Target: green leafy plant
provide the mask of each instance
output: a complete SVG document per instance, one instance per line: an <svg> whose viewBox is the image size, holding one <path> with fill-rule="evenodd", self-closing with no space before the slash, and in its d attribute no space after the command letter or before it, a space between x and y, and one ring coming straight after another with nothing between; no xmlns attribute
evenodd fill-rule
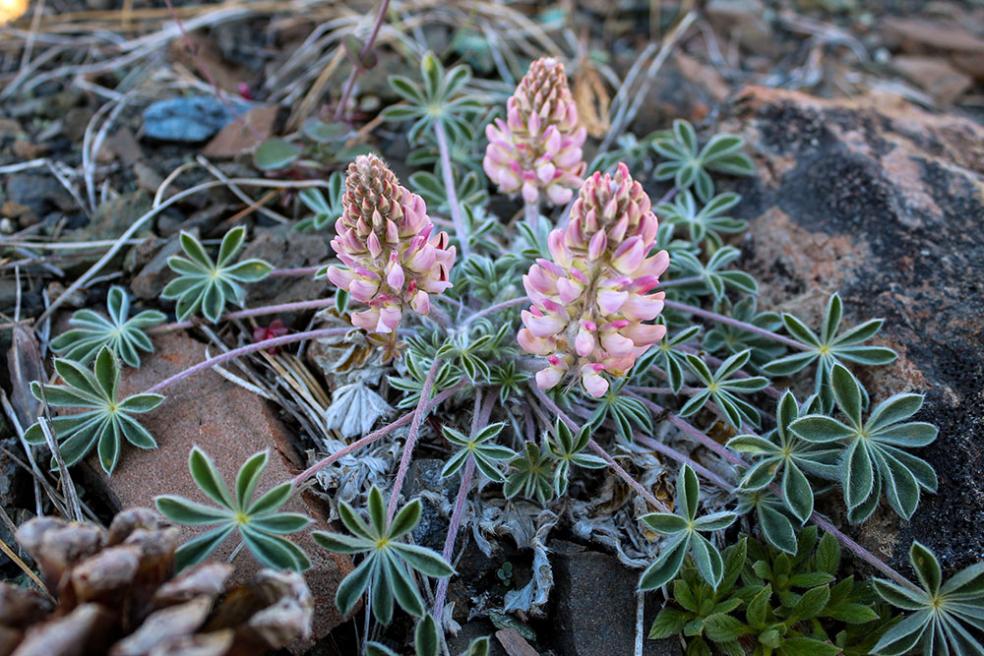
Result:
<svg viewBox="0 0 984 656"><path fill-rule="evenodd" d="M699 198L706 203L714 194L714 184L709 172L711 171L740 176L754 175L754 164L742 151L744 141L736 135L720 134L714 136L701 148L696 132L689 122L680 119L673 121L672 129L662 133L652 143L654 150L666 160L655 167L654 176L660 180L673 180L678 190L686 190L693 186Z"/></svg>
<svg viewBox="0 0 984 656"><path fill-rule="evenodd" d="M909 520L919 503L921 489L934 493L937 488L937 475L930 464L902 449L926 446L936 439L938 429L930 423L905 421L919 411L923 403L922 395L907 393L894 395L875 406L865 421L863 411L867 395L856 379L843 365L833 364L831 375L831 389L837 405L846 422L821 414L813 414L798 418L788 427L803 440L829 448L835 447L840 451L839 476L851 522L863 522L875 511L883 492L892 510Z"/></svg>
<svg viewBox="0 0 984 656"><path fill-rule="evenodd" d="M130 300L123 287L112 286L107 296L107 317L86 308L76 311L69 321L70 329L62 333L51 341L52 350L63 357L87 365L105 347L110 348L114 354L130 367L138 368L141 362L139 352L153 352L153 345L145 330L165 321L166 315L156 310L145 310L129 318Z"/></svg>
<svg viewBox="0 0 984 656"><path fill-rule="evenodd" d="M698 380L697 386L701 389L689 399L680 410L679 414L684 417L693 415L706 405L707 401L713 401L724 414L728 422L736 428L740 429L744 420L758 426L761 416L754 405L736 396L737 393L747 394L762 390L768 385L768 380L761 376L737 377L736 373L747 364L750 357L750 350L745 350L730 357L722 362L713 373L701 357L689 353L685 355L687 364Z"/></svg>
<svg viewBox="0 0 984 656"><path fill-rule="evenodd" d="M692 253L685 251L678 252L671 262L671 268L688 277L698 277L704 280L705 294L709 293L718 301L724 299L728 289L732 289L745 294L756 294L758 289L757 284L753 277L746 273L735 269L727 268L739 258L741 254L739 250L731 246L724 246L714 251L705 264Z"/></svg>
<svg viewBox="0 0 984 656"><path fill-rule="evenodd" d="M687 346L700 332L700 326L691 326L682 330L675 331L671 334L669 330L659 344L637 361L636 370L641 373L647 371L654 365L658 365L665 374L667 384L674 393L678 394L682 388L685 381L685 372L687 368Z"/></svg>
<svg viewBox="0 0 984 656"><path fill-rule="evenodd" d="M702 346L706 350L713 353L734 354L747 349L751 351L750 363L758 367L777 358L785 352L784 346L762 335L744 330L729 324L716 324L704 334ZM773 312L758 312L756 296L749 296L732 305L725 297L718 304L718 311L736 320L751 324L767 331L776 332L783 326L780 314Z"/></svg>
<svg viewBox="0 0 984 656"><path fill-rule="evenodd" d="M190 233L182 231L180 241L184 256L175 255L168 259L168 266L179 275L165 287L160 297L177 301L176 314L180 321L199 311L211 322L217 322L229 302L242 306L245 301L245 291L241 284L256 282L266 277L273 268L261 259L250 259L234 264L236 256L243 246L245 235L244 227L236 227L229 231L222 240L217 259L213 261L201 243Z"/></svg>
<svg viewBox="0 0 984 656"><path fill-rule="evenodd" d="M716 546L701 534L715 532L729 527L738 518L733 512L719 512L698 517L700 493L700 485L694 470L688 465L684 465L679 472L676 487L676 513L650 513L639 518L649 528L667 538L661 549L660 555L642 574L639 584L639 590L652 590L662 586L676 577L683 565L686 556L690 554L701 577L712 587L717 587L721 582L724 574L722 557Z"/></svg>
<svg viewBox="0 0 984 656"><path fill-rule="evenodd" d="M420 65L421 85L403 76L390 76L389 82L392 89L403 99L402 103L388 107L381 113L386 121L413 121L407 138L412 144L421 141L423 136L432 132L432 125L436 122L442 123L453 141L469 141L475 138L470 117L483 111L483 105L477 100L463 92L471 78L471 72L467 66L459 65L446 70L434 54L429 52L422 57Z"/></svg>
<svg viewBox="0 0 984 656"><path fill-rule="evenodd" d="M568 490L572 467L578 467L589 469L603 469L607 464L602 458L585 453L591 437L592 426L589 424L581 428L576 434L559 417L554 424L553 437L547 435L547 447L556 462L553 479L554 494L558 497L565 495Z"/></svg>
<svg viewBox="0 0 984 656"><path fill-rule="evenodd" d="M978 563L965 568L944 582L940 566L933 552L918 542L912 542L909 553L909 559L921 585L921 589L913 589L885 579L876 579L873 584L879 596L893 606L910 613L884 634L874 647L872 652L887 656L898 656L914 653L930 656L941 654L953 654L957 656L971 656L984 653L984 646L974 632L984 630L984 563Z"/></svg>
<svg viewBox="0 0 984 656"><path fill-rule="evenodd" d="M302 189L298 195L299 200L312 212L312 216L297 223L294 228L299 231L311 230L323 230L331 226L341 215L343 210L342 201L344 190L344 174L340 171L335 171L328 177L327 199L320 189L313 187Z"/></svg>
<svg viewBox="0 0 984 656"><path fill-rule="evenodd" d="M870 366L891 364L897 356L893 350L879 346L867 346L863 344L879 332L883 323L882 319L872 319L842 333L839 332L843 311L843 305L839 295L835 293L829 299L818 335L793 315L786 313L782 315L783 324L790 335L804 346L804 350L782 357L764 365L763 372L771 376L789 376L816 362L815 391L820 394L827 404L832 400L829 387L830 372L835 364L847 362Z"/></svg>
<svg viewBox="0 0 984 656"><path fill-rule="evenodd" d="M199 490L216 505L207 505L176 495L162 495L155 498L156 508L168 519L183 525L214 527L185 543L175 552L178 569L204 561L235 532L256 560L268 567L301 571L311 566L305 552L283 536L302 531L311 521L305 514L280 511L295 491L290 481L274 486L254 500L255 492L269 459L269 451L256 452L239 468L232 494L211 458L200 448L194 446L189 455L188 467L192 478Z"/></svg>
<svg viewBox="0 0 984 656"><path fill-rule="evenodd" d="M626 383L626 379L622 379L609 387L608 391L598 400L590 419L590 424L594 426L600 426L607 420L611 420L615 424L617 434L624 439L631 439L636 429L651 434L653 430L652 416L644 404L639 400L626 395L622 390Z"/></svg>
<svg viewBox="0 0 984 656"><path fill-rule="evenodd" d="M141 449L152 449L158 447L155 439L134 416L155 410L165 398L158 394L134 394L123 399L119 399L120 365L110 348L105 345L95 358L91 372L76 362L66 359L55 359L54 368L65 384L51 385L31 382L31 390L35 398L53 407L81 409L78 413L55 417L50 423L54 436L60 442L59 451L66 467L76 464L95 447L101 468L108 474L112 474L119 461L123 441ZM25 438L30 444L42 444L46 442L41 425L39 421L26 429ZM52 469L56 466L53 458Z"/></svg>
<svg viewBox="0 0 984 656"><path fill-rule="evenodd" d="M749 653L765 656L773 654L793 656L808 655L867 654L887 624L873 607L870 591L850 576L837 581L841 554L836 540L828 534L818 541L815 527L801 531L798 550L793 554L782 553L745 537L724 551L724 576L716 590L702 579L693 564L688 563L671 586L670 604L659 613L650 630L650 638L658 639L680 634L687 640L687 655L719 653L740 656Z"/></svg>
<svg viewBox="0 0 984 656"><path fill-rule="evenodd" d="M541 504L545 504L553 497L553 472L555 463L547 446L526 441L524 450L520 451L510 464L510 472L503 489L506 498L513 498L520 495L530 499L535 499Z"/></svg>
<svg viewBox="0 0 984 656"><path fill-rule="evenodd" d="M429 549L404 542L405 538L420 523L422 507L418 499L412 500L395 513L392 522L388 520L382 494L374 485L368 495L368 525L347 502L339 502L338 512L343 525L352 535L321 531L312 532L315 541L328 551L347 554L364 554L362 561L340 584L336 593L336 604L343 614L350 613L364 592L370 590L372 615L381 623L387 624L392 620L394 600L407 612L418 618L424 614L425 607L412 572L432 577L444 577L453 574L454 570L440 555Z"/></svg>
<svg viewBox="0 0 984 656"><path fill-rule="evenodd" d="M722 235L739 234L747 228L747 221L736 219L727 214L741 201L741 196L731 191L714 196L699 208L693 193L687 190L677 194L673 201L658 205L654 210L662 220L674 225L679 225L687 229L690 242L698 245L706 239L716 247L722 246Z"/></svg>
<svg viewBox="0 0 984 656"><path fill-rule="evenodd" d="M834 464L839 452L835 449L824 449L812 442L803 439L791 430L790 426L801 414L800 407L792 393L788 391L777 402L776 417L776 428L763 437L752 435L740 435L730 440L726 446L739 452L755 456L755 463L744 473L739 486L746 491L761 491L779 477L783 501L790 512L803 524L813 514L814 492L805 472L817 473L828 477L836 476L838 470ZM802 414L807 415L817 409L816 397L811 397L805 406Z"/></svg>
<svg viewBox="0 0 984 656"><path fill-rule="evenodd" d="M738 500L737 513L743 516L753 514L756 520L757 527L762 537L772 546L787 553L794 554L798 548L796 530L793 524L802 525L799 519L794 517L783 501L776 496L770 488L756 491L745 491L740 488L737 492Z"/></svg>
<svg viewBox="0 0 984 656"><path fill-rule="evenodd" d="M495 440L505 426L505 422L497 422L489 425L482 429L474 436L470 437L453 428L446 426L442 427L442 433L447 440L458 449L445 464L441 472L443 477L450 477L459 471L470 458L474 460L476 468L491 481L501 483L505 481L505 477L499 469L499 464L512 458L516 455L511 449L497 444Z"/></svg>

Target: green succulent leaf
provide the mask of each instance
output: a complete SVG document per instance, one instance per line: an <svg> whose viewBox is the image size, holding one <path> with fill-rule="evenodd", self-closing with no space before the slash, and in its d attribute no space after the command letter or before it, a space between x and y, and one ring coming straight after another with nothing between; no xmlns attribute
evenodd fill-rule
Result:
<svg viewBox="0 0 984 656"><path fill-rule="evenodd" d="M251 259L234 264L235 257L242 248L245 237L245 228L240 226L229 231L222 240L217 260L213 260L204 247L192 234L183 231L180 236L180 243L184 255L175 255L168 259L168 266L179 275L162 290L162 298L176 301L176 315L180 321L199 312L212 323L218 322L228 302L242 307L246 298L243 284L257 282L267 276L273 268L263 260Z"/></svg>
<svg viewBox="0 0 984 656"><path fill-rule="evenodd" d="M55 408L72 408L81 411L55 418L50 424L66 467L71 467L85 457L95 448L101 468L108 474L112 474L119 461L124 440L131 445L141 449L152 449L158 447L154 437L141 425L136 416L154 410L163 402L164 397L157 394L137 394L120 400L118 392L120 373L119 362L109 346L103 346L95 358L90 370L71 360L56 359L53 366L65 384L48 385L35 382L31 383L31 391L35 398ZM38 421L26 430L24 437L30 444L45 444L46 438ZM52 469L58 468L53 457Z"/></svg>
<svg viewBox="0 0 984 656"><path fill-rule="evenodd" d="M70 329L62 333L51 341L52 350L64 358L84 364L90 363L103 347L108 347L120 359L129 366L136 368L140 367L140 352L153 352L153 344L144 330L164 322L166 318L164 314L155 310L145 310L130 318L130 300L123 288L112 286L107 297L107 312L105 316L88 309L80 310L74 313L69 321Z"/></svg>
<svg viewBox="0 0 984 656"><path fill-rule="evenodd" d="M293 487L290 482L279 484L254 500L256 489L268 462L269 451L262 451L254 454L241 465L235 478L234 493L230 491L216 465L203 450L194 446L189 455L188 466L192 479L201 491L214 505L208 505L173 495L163 495L155 498L155 505L160 513L177 524L214 527L181 545L176 553L177 568L182 569L204 561L229 537L236 533L256 560L266 567L302 571L310 567L310 561L303 551L283 536L299 532L308 526L311 520L304 514L280 511L292 495Z"/></svg>
<svg viewBox="0 0 984 656"><path fill-rule="evenodd" d="M387 519L382 492L373 485L367 497L368 524L362 520L357 511L348 502L339 502L339 517L353 536L316 530L312 536L320 546L331 552L363 555L362 561L340 584L336 593L336 604L343 615L351 612L362 595L370 591L372 615L381 623L387 624L392 620L394 602L413 616L420 617L424 614L424 605L413 572L430 577L445 577L453 574L454 570L440 555L429 549L409 544L403 540L419 523L421 516L420 500L413 500L395 513L392 522Z"/></svg>

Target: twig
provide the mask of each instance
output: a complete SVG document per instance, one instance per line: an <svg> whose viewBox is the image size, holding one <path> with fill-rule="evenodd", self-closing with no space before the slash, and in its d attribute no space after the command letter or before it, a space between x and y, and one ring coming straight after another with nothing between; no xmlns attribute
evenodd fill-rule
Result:
<svg viewBox="0 0 984 656"><path fill-rule="evenodd" d="M357 80L363 69L362 63L372 50L384 20L389 4L389 0L380 0L378 8L370 34L360 50L357 61L353 61L353 68L346 82L334 114L335 121L339 121L344 119L348 102Z"/></svg>

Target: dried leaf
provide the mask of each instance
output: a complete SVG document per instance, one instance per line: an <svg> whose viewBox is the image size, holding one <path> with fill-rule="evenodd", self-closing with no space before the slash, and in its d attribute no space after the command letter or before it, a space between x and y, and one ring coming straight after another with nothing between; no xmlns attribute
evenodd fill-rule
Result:
<svg viewBox="0 0 984 656"><path fill-rule="evenodd" d="M597 71L588 59L584 59L581 64L574 78L573 93L581 125L585 127L589 135L594 138L601 138L607 133L610 127L610 118L609 113L610 99L604 83Z"/></svg>
<svg viewBox="0 0 984 656"><path fill-rule="evenodd" d="M330 430L336 430L345 438L360 436L369 432L379 418L391 412L393 408L376 392L361 383L356 383L340 387L333 392L332 403L327 409L325 415L326 427Z"/></svg>
<svg viewBox="0 0 984 656"><path fill-rule="evenodd" d="M12 391L10 398L19 422L24 429L34 423L40 412L40 403L31 393L29 384L33 381L41 381L45 379L43 363L38 344L33 332L19 324L15 324L12 331L12 343L7 355L8 366Z"/></svg>

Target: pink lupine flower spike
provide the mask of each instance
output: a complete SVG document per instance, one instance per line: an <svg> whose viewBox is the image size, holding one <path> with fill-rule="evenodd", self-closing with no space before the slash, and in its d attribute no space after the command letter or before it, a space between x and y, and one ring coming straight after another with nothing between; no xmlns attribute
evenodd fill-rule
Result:
<svg viewBox="0 0 984 656"><path fill-rule="evenodd" d="M561 383L570 374L578 376L585 390L595 398L607 393L611 379L626 375L640 355L664 336L666 327L649 323L662 312L664 292L651 293L668 267L669 257L665 250L651 255L659 226L649 198L639 183L632 179L625 164L620 163L614 175L596 173L585 181L571 211L567 227L553 230L547 239L552 260L539 259L524 277L524 286L533 305L521 314L524 327L518 332L517 341L526 352L546 357L547 366L535 375L538 386L547 390Z"/></svg>
<svg viewBox="0 0 984 656"><path fill-rule="evenodd" d="M327 276L332 283L349 292L352 301L367 305L368 309L351 313L353 325L372 333L395 333L406 308L424 316L431 312L430 295L442 293L451 286L450 272L456 257L455 247L449 245L448 233L435 231L422 198L403 187L381 159L373 155L362 155L349 165L342 200L343 212L335 225L336 235L330 243L342 264L327 267Z"/></svg>
<svg viewBox="0 0 984 656"><path fill-rule="evenodd" d="M580 185L585 168L581 149L586 137L586 130L578 124L577 109L569 88L563 64L552 58L542 58L533 62L507 103L507 117L487 126L486 133L489 142L483 163L486 172L502 193L511 194L520 193L528 206L536 206L543 197L553 205L565 205Z"/></svg>

